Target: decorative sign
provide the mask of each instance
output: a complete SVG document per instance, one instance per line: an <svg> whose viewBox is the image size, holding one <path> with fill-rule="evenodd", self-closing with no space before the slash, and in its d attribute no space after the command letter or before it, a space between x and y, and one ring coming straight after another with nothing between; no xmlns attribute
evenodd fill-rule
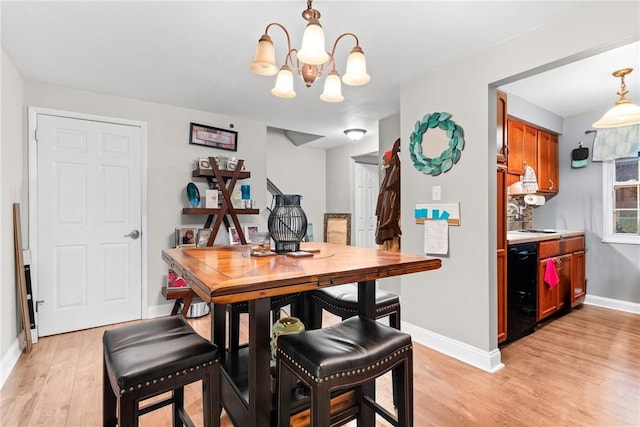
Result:
<svg viewBox="0 0 640 427"><path fill-rule="evenodd" d="M414 215L417 223L420 224L428 220L446 220L449 225L460 225L460 210L459 203L424 203L422 204L416 204Z"/></svg>
<svg viewBox="0 0 640 427"><path fill-rule="evenodd" d="M410 156L414 166L417 170L429 175L436 176L448 171L455 164L459 161L465 143L463 129L450 119L451 114L444 112L433 112L435 113L425 115L421 121L417 121L410 137L410 144L409 146ZM423 136L428 129L434 129L438 128L445 132L448 139L449 139L448 146L438 157L430 158L423 155Z"/></svg>

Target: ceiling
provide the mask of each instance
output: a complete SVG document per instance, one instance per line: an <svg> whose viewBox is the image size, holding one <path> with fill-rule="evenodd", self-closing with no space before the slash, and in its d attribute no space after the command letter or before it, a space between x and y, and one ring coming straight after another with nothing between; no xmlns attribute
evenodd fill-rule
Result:
<svg viewBox="0 0 640 427"><path fill-rule="evenodd" d="M300 14L306 7L305 0L263 1L158 2L148 1L112 2L1 1L1 45L24 79L205 111L262 122L268 126L300 133L324 136L304 146L326 148L351 143L342 132L349 128L365 128L370 136L376 136L378 120L400 113L400 87L445 65L471 56L558 17L570 14L588 2L513 1L358 1L316 0L313 6L320 11L328 50L339 33L351 32L356 34L364 51L371 80L366 86L356 87L343 86L344 103L330 104L319 100L324 78L307 89L299 78L294 82L297 98L278 99L270 93L276 78L253 75L249 70L256 44L268 23L276 21L288 28L294 48L299 46L305 24ZM620 81L610 76L613 70L625 67L639 68L638 47L636 43L504 86L506 91L563 117L610 108L616 100ZM352 43L347 37L337 46L337 69L343 72ZM285 35L274 27L269 33L273 39L278 61L285 56ZM631 98L636 104L640 100L639 69L626 80Z"/></svg>

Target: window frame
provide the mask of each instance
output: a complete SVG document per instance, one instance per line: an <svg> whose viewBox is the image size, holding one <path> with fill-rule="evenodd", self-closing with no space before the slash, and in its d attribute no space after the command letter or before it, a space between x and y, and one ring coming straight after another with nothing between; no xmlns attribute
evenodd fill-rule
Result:
<svg viewBox="0 0 640 427"><path fill-rule="evenodd" d="M640 229L637 235L619 234L613 231L614 218L615 194L614 188L615 182L615 158L614 160L604 161L602 170L603 184L602 188L603 200L603 229L602 242L607 243L614 243L640 245ZM631 184L640 186L640 176L637 184ZM640 156L637 161L640 163ZM638 213L640 216L640 209Z"/></svg>

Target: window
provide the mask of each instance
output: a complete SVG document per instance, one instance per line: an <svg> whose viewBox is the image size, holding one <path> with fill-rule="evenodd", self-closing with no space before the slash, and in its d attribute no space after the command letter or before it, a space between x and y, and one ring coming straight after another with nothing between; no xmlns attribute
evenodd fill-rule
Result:
<svg viewBox="0 0 640 427"><path fill-rule="evenodd" d="M640 244L640 157L636 158L625 158L608 161L603 164L603 205L604 209L603 242L618 243Z"/></svg>

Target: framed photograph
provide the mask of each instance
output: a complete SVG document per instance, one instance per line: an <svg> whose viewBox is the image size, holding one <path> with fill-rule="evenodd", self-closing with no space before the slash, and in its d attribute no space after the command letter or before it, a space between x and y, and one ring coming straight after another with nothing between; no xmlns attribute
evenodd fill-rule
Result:
<svg viewBox="0 0 640 427"><path fill-rule="evenodd" d="M257 224L247 224L244 226L244 230L245 238L248 243L252 243L255 239L255 235L259 232L259 228Z"/></svg>
<svg viewBox="0 0 640 427"><path fill-rule="evenodd" d="M351 245L351 213L324 213L324 242L346 245Z"/></svg>
<svg viewBox="0 0 640 427"><path fill-rule="evenodd" d="M207 246L209 238L211 234L211 229L198 229L197 238L197 247L203 247Z"/></svg>
<svg viewBox="0 0 640 427"><path fill-rule="evenodd" d="M236 227L229 227L229 233L230 245L240 245L241 243L240 237L237 231Z"/></svg>
<svg viewBox="0 0 640 427"><path fill-rule="evenodd" d="M193 227L180 227L175 229L175 247L195 247L196 245L197 228Z"/></svg>
<svg viewBox="0 0 640 427"><path fill-rule="evenodd" d="M237 151L237 132L194 123L190 123L190 144L199 145L222 149L232 151Z"/></svg>
<svg viewBox="0 0 640 427"><path fill-rule="evenodd" d="M207 189L205 192L205 208L214 209L220 208L219 207L219 190L217 189Z"/></svg>

